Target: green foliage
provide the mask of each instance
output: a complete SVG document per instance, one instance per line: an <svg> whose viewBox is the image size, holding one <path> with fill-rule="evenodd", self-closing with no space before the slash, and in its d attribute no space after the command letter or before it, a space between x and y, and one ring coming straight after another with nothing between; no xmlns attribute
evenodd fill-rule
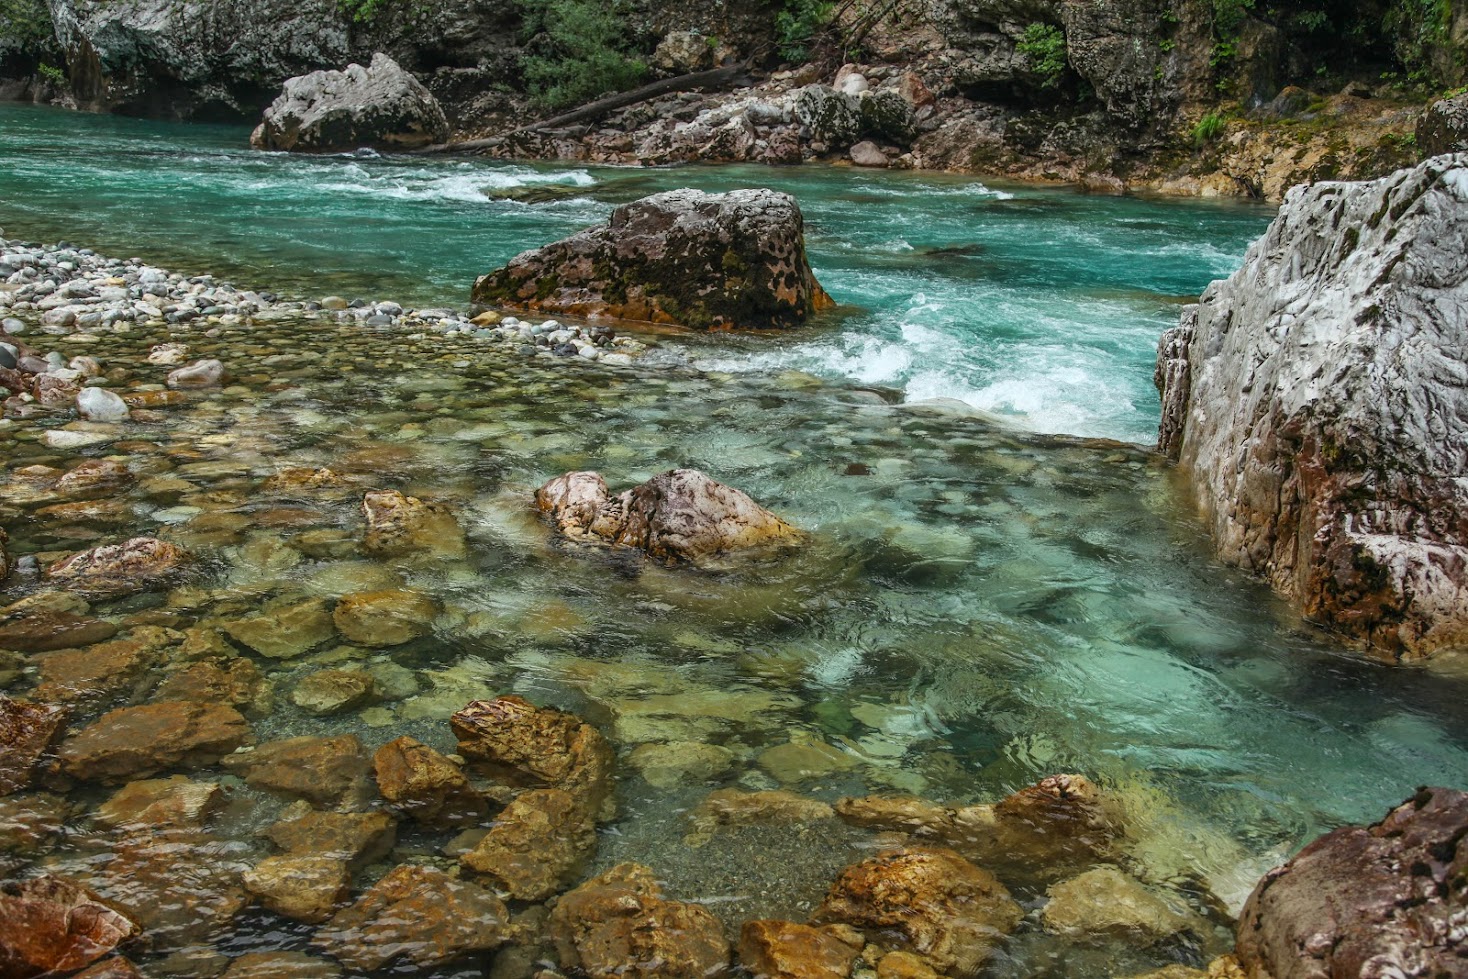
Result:
<svg viewBox="0 0 1468 979"><path fill-rule="evenodd" d="M1066 68L1066 44L1063 31L1057 26L1038 22L1028 25L1023 36L1016 44L1017 51L1026 56L1033 71L1042 77L1046 87L1052 87L1058 83Z"/></svg>
<svg viewBox="0 0 1468 979"><path fill-rule="evenodd" d="M67 77L66 73L63 69L53 65L45 63L41 63L37 69L37 74L44 79L56 85L64 85L67 81Z"/></svg>
<svg viewBox="0 0 1468 979"><path fill-rule="evenodd" d="M381 11L388 6L391 0L338 0L340 10L354 22L360 24L369 24L373 22Z"/></svg>
<svg viewBox="0 0 1468 979"><path fill-rule="evenodd" d="M39 45L49 45L54 36L54 29L47 4L41 0L0 0L0 41L16 47L33 47Z"/></svg>
<svg viewBox="0 0 1468 979"><path fill-rule="evenodd" d="M1418 85L1432 84L1435 80L1434 52L1449 42L1452 19L1452 8L1450 0L1394 0L1383 22L1384 29L1393 39L1393 49L1398 60L1406 70L1408 81ZM1459 51L1456 56L1461 63L1463 55Z"/></svg>
<svg viewBox="0 0 1468 979"><path fill-rule="evenodd" d="M530 51L521 61L529 91L544 109L554 110L589 102L603 95L636 87L647 74L647 66L629 50L630 38L625 19L619 15L614 5L587 0L519 0Z"/></svg>
<svg viewBox="0 0 1468 979"><path fill-rule="evenodd" d="M1195 146L1202 147L1212 142L1222 135L1226 127L1226 122L1223 116L1217 113L1208 113L1199 120L1192 130L1192 138Z"/></svg>
<svg viewBox="0 0 1468 979"><path fill-rule="evenodd" d="M775 22L777 50L781 58L791 62L801 62L808 58L812 43L822 30L829 26L836 4L827 0L784 0L783 9L777 12Z"/></svg>
<svg viewBox="0 0 1468 979"><path fill-rule="evenodd" d="M1232 60L1237 54L1240 28L1255 6L1255 0L1211 0L1211 29L1214 43L1210 57L1210 65L1216 68Z"/></svg>

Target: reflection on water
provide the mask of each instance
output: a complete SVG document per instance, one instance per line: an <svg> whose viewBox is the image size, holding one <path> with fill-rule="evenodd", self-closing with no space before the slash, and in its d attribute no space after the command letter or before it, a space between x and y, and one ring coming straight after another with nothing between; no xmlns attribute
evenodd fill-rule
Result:
<svg viewBox="0 0 1468 979"><path fill-rule="evenodd" d="M397 646L332 637L295 659L249 655L275 685L274 705L251 720L258 739L355 731L370 748L404 733L451 752L446 716L472 698L508 691L583 714L619 747L619 817L602 831L598 865L643 860L681 897L705 900L724 922L809 912L839 869L878 845L872 835L828 824L733 828L702 848L688 843L688 813L713 787L790 788L818 798L896 792L956 803L990 802L1055 771L1083 772L1108 788L1128 810L1134 866L1224 927L1206 892L1233 906L1277 857L1340 822L1373 820L1418 784L1458 781L1468 765L1463 681L1357 660L1293 619L1262 587L1216 565L1164 463L1137 447L1023 433L964 417L884 403L870 392L823 385L806 375L622 370L521 359L469 339L367 333L314 321L174 335L231 367L237 386L197 395L84 454L120 458L139 476L114 509L60 515L10 495L0 515L18 554L66 551L88 540L154 532L203 556L204 571L176 591L96 606L115 621L222 630L266 606L409 585L443 604L427 635ZM535 486L568 469L597 469L618 489L674 466L693 466L742 489L815 536L809 548L786 560L713 574L646 567L624 555L570 550L552 541L527 504ZM416 564L361 553L360 489L387 486L448 505L469 534L467 559ZM990 967L990 975L1094 976L1101 962L1140 970L1217 951L1227 931L1202 932L1199 947L1086 950L1046 936L1029 920ZM262 912L186 902L161 916L159 957L180 946L198 955L301 946L310 931ZM269 852L258 836L285 803L224 776L235 792L210 853L180 852L226 876ZM628 760L640 744L701 741L727 749L727 765L701 782L658 788ZM305 676L326 667L372 671L381 700L330 718L296 707L290 694ZM117 388L162 379L142 358L164 335L145 331L59 345L100 358ZM10 860L9 869L75 869L97 859L86 813L106 793L85 787L73 794L76 833ZM81 455L47 449L39 436L57 418L0 427L0 450L10 472L35 463L69 469ZM329 467L355 481L351 492L262 494L263 479L290 466ZM822 745L833 762L805 778L779 765L770 748ZM435 861L450 835L404 830L393 860ZM1034 907L1042 888L1018 880L1015 893ZM113 692L112 704L148 698L147 688Z"/></svg>

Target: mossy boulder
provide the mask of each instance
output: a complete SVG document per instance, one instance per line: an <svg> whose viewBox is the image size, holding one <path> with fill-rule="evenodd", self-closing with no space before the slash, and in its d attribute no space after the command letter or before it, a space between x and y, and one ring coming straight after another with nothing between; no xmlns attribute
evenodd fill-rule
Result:
<svg viewBox="0 0 1468 979"><path fill-rule="evenodd" d="M768 190L742 190L716 195L687 189L660 193L616 208L607 224L517 256L506 266L478 279L472 291L473 302L496 307L554 312L566 315L675 324L704 329L793 327L833 302L814 278L805 253L802 215L792 196Z"/></svg>

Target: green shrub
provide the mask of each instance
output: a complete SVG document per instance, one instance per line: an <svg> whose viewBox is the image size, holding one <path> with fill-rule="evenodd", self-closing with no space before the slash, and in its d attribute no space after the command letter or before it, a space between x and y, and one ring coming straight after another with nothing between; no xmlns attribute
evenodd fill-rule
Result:
<svg viewBox="0 0 1468 979"><path fill-rule="evenodd" d="M791 62L801 62L809 57L811 46L818 34L828 26L836 5L826 0L785 0L783 9L777 12L775 24L777 50L781 58Z"/></svg>
<svg viewBox="0 0 1468 979"><path fill-rule="evenodd" d="M390 0L338 0L339 6L343 13L355 23L364 24L371 24L380 12L387 6Z"/></svg>
<svg viewBox="0 0 1468 979"><path fill-rule="evenodd" d="M1192 138L1195 146L1202 147L1212 142L1222 135L1226 127L1225 117L1217 113L1208 113L1202 117L1192 130Z"/></svg>
<svg viewBox="0 0 1468 979"><path fill-rule="evenodd" d="M1063 31L1057 26L1037 22L1028 25L1023 36L1016 44L1017 51L1026 56L1032 70L1043 78L1043 84L1049 88L1058 83L1066 68L1066 44Z"/></svg>
<svg viewBox="0 0 1468 979"><path fill-rule="evenodd" d="M49 46L54 38L54 28L47 4L41 0L0 0L0 41L10 42L17 47Z"/></svg>
<svg viewBox="0 0 1468 979"><path fill-rule="evenodd" d="M53 65L45 63L41 63L37 68L37 74L42 78L56 85L64 85L67 81L67 77L66 73L63 69Z"/></svg>
<svg viewBox="0 0 1468 979"><path fill-rule="evenodd" d="M1394 55L1407 71L1407 80L1415 84L1430 84L1437 81L1435 69L1439 67L1435 53L1449 43L1453 13L1450 0L1394 0L1383 22L1383 28L1392 39ZM1457 52L1455 56L1460 65L1463 60L1463 52Z"/></svg>
<svg viewBox="0 0 1468 979"><path fill-rule="evenodd" d="M627 23L611 5L587 0L520 0L530 53L521 60L528 90L544 109L555 110L588 102L606 94L636 87L647 74L647 65L629 50L630 41Z"/></svg>

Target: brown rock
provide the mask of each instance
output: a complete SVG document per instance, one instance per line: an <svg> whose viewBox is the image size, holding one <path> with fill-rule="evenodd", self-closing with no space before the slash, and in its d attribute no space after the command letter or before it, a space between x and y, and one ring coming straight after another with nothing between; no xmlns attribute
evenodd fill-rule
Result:
<svg viewBox="0 0 1468 979"><path fill-rule="evenodd" d="M770 822L812 822L833 818L831 805L784 790L749 792L731 788L713 791L693 811L690 818L692 829L690 842L703 843L721 826L742 826Z"/></svg>
<svg viewBox="0 0 1468 979"><path fill-rule="evenodd" d="M829 930L777 920L757 920L747 922L742 926L738 948L739 963L757 979L836 979L850 975L861 948L852 946L833 936Z"/></svg>
<svg viewBox="0 0 1468 979"><path fill-rule="evenodd" d="M1121 830L1099 789L1082 775L1055 775L1013 794L994 806L972 806L953 811L953 830L946 843L972 859L997 870L1017 872L1044 879L1055 879L1115 857L1115 843Z"/></svg>
<svg viewBox="0 0 1468 979"><path fill-rule="evenodd" d="M388 804L410 818L433 828L444 828L482 822L488 811L486 799L474 790L459 767L433 749L409 737L401 737L382 746L374 756L373 764L379 791Z"/></svg>
<svg viewBox="0 0 1468 979"><path fill-rule="evenodd" d="M225 802L224 792L217 783L194 781L184 776L174 776L163 779L148 779L132 782L117 792L99 807L94 814L94 821L99 827L126 830L141 829L156 830L167 829L200 828Z"/></svg>
<svg viewBox="0 0 1468 979"><path fill-rule="evenodd" d="M36 766L51 747L66 720L68 712L65 708L50 705L19 702L0 695L0 798L29 787Z"/></svg>
<svg viewBox="0 0 1468 979"><path fill-rule="evenodd" d="M63 743L59 754L65 772L79 779L115 783L146 777L174 768L192 768L213 764L222 757L253 740L248 723L234 708L172 701L113 710Z"/></svg>
<svg viewBox="0 0 1468 979"><path fill-rule="evenodd" d="M137 924L105 905L81 886L57 877L45 876L14 884L0 895L0 973L7 979L28 979L35 976L70 973L90 964L140 933Z"/></svg>
<svg viewBox="0 0 1468 979"><path fill-rule="evenodd" d="M43 793L22 793L0 798L0 855L15 854L32 858L45 843L62 832L69 810L66 800L59 796Z"/></svg>
<svg viewBox="0 0 1468 979"><path fill-rule="evenodd" d="M594 855L597 841L593 817L578 798L565 791L551 788L525 791L500 813L488 834L460 859L465 866L492 879L498 887L517 900L541 901L555 894Z"/></svg>
<svg viewBox="0 0 1468 979"><path fill-rule="evenodd" d="M396 821L384 812L356 813L319 812L308 808L306 803L297 803L303 812L287 810L288 816L267 829L265 835L289 855L328 856L345 860L353 873L384 858L391 852L396 840Z"/></svg>
<svg viewBox="0 0 1468 979"><path fill-rule="evenodd" d="M1373 976L1459 976L1468 960L1468 934L1461 925L1468 913L1468 793L1439 788L1424 788L1372 827L1342 827L1317 839L1286 864L1265 875L1250 897L1239 920L1236 955L1247 976L1280 979Z"/></svg>
<svg viewBox="0 0 1468 979"><path fill-rule="evenodd" d="M1048 889L1050 900L1041 911L1040 922L1047 931L1075 940L1124 940L1136 945L1152 944L1186 929L1193 923L1193 917L1171 906L1135 879L1114 867L1104 865Z"/></svg>
<svg viewBox="0 0 1468 979"><path fill-rule="evenodd" d="M894 951L883 956L877 963L877 979L938 979L938 974L920 957L904 951Z"/></svg>
<svg viewBox="0 0 1468 979"><path fill-rule="evenodd" d="M81 972L74 975L71 979L144 979L143 974L127 959L119 956L97 963Z"/></svg>
<svg viewBox="0 0 1468 979"><path fill-rule="evenodd" d="M699 329L791 327L834 304L814 278L806 258L801 211L789 195L767 190L741 190L719 195L686 189L661 193L615 208L607 226L594 228L516 257L505 267L480 278L473 287L473 300L484 305L560 312L564 314L680 324Z"/></svg>
<svg viewBox="0 0 1468 979"><path fill-rule="evenodd" d="M376 697L375 681L369 673L352 670L321 670L308 675L297 682L291 690L291 699L294 704L318 716L327 716L351 711L371 703Z"/></svg>
<svg viewBox="0 0 1468 979"><path fill-rule="evenodd" d="M356 804L367 797L367 776L371 764L364 747L355 734L325 737L306 736L265 743L251 751L233 755L223 760L225 769L240 774L251 787L287 793L323 805Z"/></svg>
<svg viewBox="0 0 1468 979"><path fill-rule="evenodd" d="M492 893L428 867L400 865L365 892L354 904L337 913L317 934L311 943L350 968L371 973L400 958L425 969L451 962L469 953L490 951L504 942L509 918L507 909Z"/></svg>
<svg viewBox="0 0 1468 979"><path fill-rule="evenodd" d="M161 647L156 644L158 630L137 630L136 636L93 645L86 648L48 652L39 658L40 682L32 694L41 701L79 705L93 705L122 696L140 696L154 683L152 672L162 657Z"/></svg>
<svg viewBox="0 0 1468 979"><path fill-rule="evenodd" d="M388 590L348 594L339 600L332 615L337 629L350 641L368 647L396 646L430 634L433 621L440 611L440 606L431 596L413 590Z"/></svg>
<svg viewBox="0 0 1468 979"><path fill-rule="evenodd" d="M46 571L47 580L91 598L115 598L164 587L179 576L191 560L187 552L175 545L151 537L137 537L119 544L94 548L53 564Z"/></svg>
<svg viewBox="0 0 1468 979"><path fill-rule="evenodd" d="M587 472L568 473L547 483L536 492L537 506L567 538L581 542L634 548L666 563L705 563L737 551L769 551L791 547L804 539L802 533L763 508L741 491L722 485L697 470L682 469L665 472L611 499L599 474Z"/></svg>
<svg viewBox="0 0 1468 979"><path fill-rule="evenodd" d="M343 489L349 485L347 480L329 468L312 469L296 467L282 470L267 478L260 487L260 492L267 494L300 497L313 500L319 498L322 492Z"/></svg>
<svg viewBox="0 0 1468 979"><path fill-rule="evenodd" d="M133 474L123 465L113 460L97 459L82 462L71 470L59 476L54 485L57 494L68 499L81 499L87 497L107 495L124 488L134 480Z"/></svg>
<svg viewBox="0 0 1468 979"><path fill-rule="evenodd" d="M340 968L331 962L301 953L293 952L268 952L264 953L249 953L233 960L221 979L339 979L342 974Z"/></svg>
<svg viewBox="0 0 1468 979"><path fill-rule="evenodd" d="M845 869L811 919L815 923L841 922L869 931L900 936L905 950L920 955L935 971L963 977L977 973L1001 939L1017 927L1024 913L997 878L950 850L934 848L909 848L890 851Z"/></svg>
<svg viewBox="0 0 1468 979"><path fill-rule="evenodd" d="M106 499L60 503L45 507L35 512L37 518L56 523L120 524L129 522L135 518L132 507L123 501Z"/></svg>
<svg viewBox="0 0 1468 979"><path fill-rule="evenodd" d="M379 557L407 557L412 556L450 560L462 559L466 552L464 533L452 514L444 507L393 491L372 491L365 494L363 506L367 521L367 532L363 546L366 553Z"/></svg>
<svg viewBox="0 0 1468 979"><path fill-rule="evenodd" d="M0 619L0 648L37 652L83 647L112 638L119 631L116 624L63 610L18 603L8 608Z"/></svg>
<svg viewBox="0 0 1468 979"><path fill-rule="evenodd" d="M322 599L309 599L303 601L287 600L270 603L258 613L224 624L223 628L233 638L255 652L272 659L288 659L301 656L324 643L336 634L331 614Z"/></svg>
<svg viewBox="0 0 1468 979"><path fill-rule="evenodd" d="M955 828L954 813L952 809L912 796L843 797L833 805L836 815L849 824L860 828L888 832L901 832L918 837L947 841L953 839Z"/></svg>
<svg viewBox="0 0 1468 979"><path fill-rule="evenodd" d="M158 700L180 700L193 702L221 704L243 710L250 709L263 710L268 700L265 687L265 679L253 662L245 658L215 657L197 662L170 676L160 685L154 695Z"/></svg>
<svg viewBox="0 0 1468 979"><path fill-rule="evenodd" d="M538 708L518 696L506 695L487 701L473 701L450 718L460 754L491 775L513 785L532 787L553 786L581 796L588 811L596 812L610 793L614 751L600 732L574 715L548 708Z"/></svg>
<svg viewBox="0 0 1468 979"><path fill-rule="evenodd" d="M704 907L665 900L650 870L637 864L622 864L587 882L562 897L549 918L549 931L563 968L577 970L594 979L706 979L726 971L730 949L717 920Z"/></svg>
<svg viewBox="0 0 1468 979"><path fill-rule="evenodd" d="M268 858L241 876L245 889L269 910L288 918L314 924L326 921L338 907L346 903L350 893L350 877L345 859L328 856L279 856Z"/></svg>

